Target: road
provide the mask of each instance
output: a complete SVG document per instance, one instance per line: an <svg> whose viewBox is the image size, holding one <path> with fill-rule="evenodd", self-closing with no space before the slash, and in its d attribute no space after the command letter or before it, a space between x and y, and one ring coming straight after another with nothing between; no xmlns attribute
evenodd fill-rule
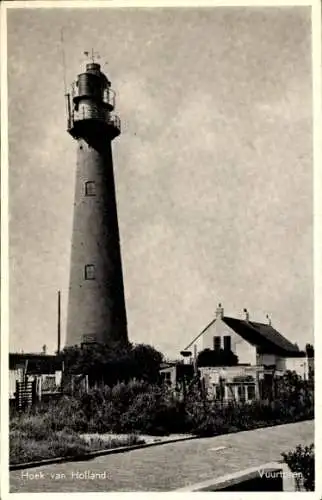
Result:
<svg viewBox="0 0 322 500"><path fill-rule="evenodd" d="M64 463L10 472L10 492L85 492L122 491L169 491L251 467L259 466L265 463L282 459L280 453L292 449L298 444L309 445L314 439L314 421L307 421L298 423L259 429L210 438L205 438L162 445L120 454L101 456L89 461Z"/></svg>

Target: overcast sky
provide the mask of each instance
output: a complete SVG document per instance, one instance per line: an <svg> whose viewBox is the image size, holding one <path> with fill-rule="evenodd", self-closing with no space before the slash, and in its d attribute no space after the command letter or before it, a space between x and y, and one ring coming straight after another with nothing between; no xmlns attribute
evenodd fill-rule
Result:
<svg viewBox="0 0 322 500"><path fill-rule="evenodd" d="M113 147L129 335L131 341L150 343L169 356L176 356L212 318L218 302L223 302L226 315L241 317L243 308L249 308L251 319L264 321L267 312L278 330L301 347L313 340L312 145L311 36L309 7L283 8L226 8L205 9L23 9L8 11L10 235L10 350L40 351L44 343L51 352L56 348L57 290L61 288L63 296L63 342L65 331L76 152L76 144L66 131L60 29L64 28L67 82L72 81L80 70L84 51L93 48L98 52L117 95L117 111L121 117L123 134L113 142Z"/></svg>

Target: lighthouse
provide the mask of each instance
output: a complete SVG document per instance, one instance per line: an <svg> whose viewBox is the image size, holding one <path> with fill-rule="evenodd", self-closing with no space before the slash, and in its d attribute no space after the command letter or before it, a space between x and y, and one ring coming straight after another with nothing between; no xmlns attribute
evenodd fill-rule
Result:
<svg viewBox="0 0 322 500"><path fill-rule="evenodd" d="M86 64L85 71L80 74L72 85L70 93L66 95L67 108L68 132L76 142L77 158L71 249L66 346L81 345L85 343L109 343L109 341L128 342L122 266L112 152L112 142L121 132L120 118L114 113L115 103L115 93L111 88L111 84L94 58Z"/></svg>

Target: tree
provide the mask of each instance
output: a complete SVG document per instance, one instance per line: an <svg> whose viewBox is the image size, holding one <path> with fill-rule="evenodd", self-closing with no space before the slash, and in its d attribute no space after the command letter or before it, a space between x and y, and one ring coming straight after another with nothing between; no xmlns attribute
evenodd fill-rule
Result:
<svg viewBox="0 0 322 500"><path fill-rule="evenodd" d="M238 364L238 357L230 350L218 349L220 350L212 350L207 348L202 351L198 354L197 361L197 366L201 367L230 366L234 366Z"/></svg>
<svg viewBox="0 0 322 500"><path fill-rule="evenodd" d="M145 344L139 344L135 345L129 344L124 345L120 343L112 342L108 344L91 343L80 346L67 347L59 354L64 362L64 368L65 374L87 374L90 386L100 383L112 386L121 381L127 382L134 378L151 382L156 382L159 377L159 371L160 365L163 359L163 355L153 347Z"/></svg>
<svg viewBox="0 0 322 500"><path fill-rule="evenodd" d="M159 377L159 371L161 363L163 360L163 354L150 345L144 344L138 344L133 346L130 355L131 360L133 369L133 376L138 379L147 380L152 383L158 381Z"/></svg>

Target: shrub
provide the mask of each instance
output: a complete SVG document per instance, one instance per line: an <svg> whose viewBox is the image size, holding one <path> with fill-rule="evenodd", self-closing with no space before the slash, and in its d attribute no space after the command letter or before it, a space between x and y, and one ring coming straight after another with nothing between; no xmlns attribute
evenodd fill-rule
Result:
<svg viewBox="0 0 322 500"><path fill-rule="evenodd" d="M51 451L48 447L48 443L45 441L37 441L33 439L27 437L21 433L13 432L10 435L10 441L9 439L10 447L10 464L14 464L30 462L30 461L44 459L53 456Z"/></svg>
<svg viewBox="0 0 322 500"><path fill-rule="evenodd" d="M315 465L314 444L309 445L311 446L306 446L298 445L295 450L291 451L287 453L282 453L282 456L285 462L293 473L297 473L302 480L304 488L308 491L314 491L315 485L315 473L314 469Z"/></svg>
<svg viewBox="0 0 322 500"><path fill-rule="evenodd" d="M149 392L139 394L126 411L121 416L120 424L122 431L126 432L134 430L138 430L145 433L166 434L168 433L166 418L167 409L158 393Z"/></svg>
<svg viewBox="0 0 322 500"><path fill-rule="evenodd" d="M52 430L43 416L27 415L23 415L19 418L17 418L12 422L11 427L13 431L18 431L22 434L27 438L31 438L36 441L39 441L47 438L51 433L52 435Z"/></svg>
<svg viewBox="0 0 322 500"><path fill-rule="evenodd" d="M230 350L218 349L220 350L214 350L207 348L199 352L197 359L197 367L212 366L234 366L238 364L238 357Z"/></svg>
<svg viewBox="0 0 322 500"><path fill-rule="evenodd" d="M27 437L40 441L51 434L66 430L83 433L90 432L105 433L109 432L120 433L136 432L156 434L182 433L187 432L202 436L245 430L313 418L314 412L313 398L307 388L291 374L278 400L272 401L254 401L250 404L238 404L233 401L226 406L214 401L207 400L202 390L197 384L189 386L185 398L177 398L171 390L165 386L149 383L145 381L133 380L128 383L121 382L112 387L104 386L92 389L86 394L77 397L63 396L59 401L42 403L21 414L12 414L11 422L11 430L19 430ZM294 385L307 393L308 397L302 398L301 393L293 391Z"/></svg>

